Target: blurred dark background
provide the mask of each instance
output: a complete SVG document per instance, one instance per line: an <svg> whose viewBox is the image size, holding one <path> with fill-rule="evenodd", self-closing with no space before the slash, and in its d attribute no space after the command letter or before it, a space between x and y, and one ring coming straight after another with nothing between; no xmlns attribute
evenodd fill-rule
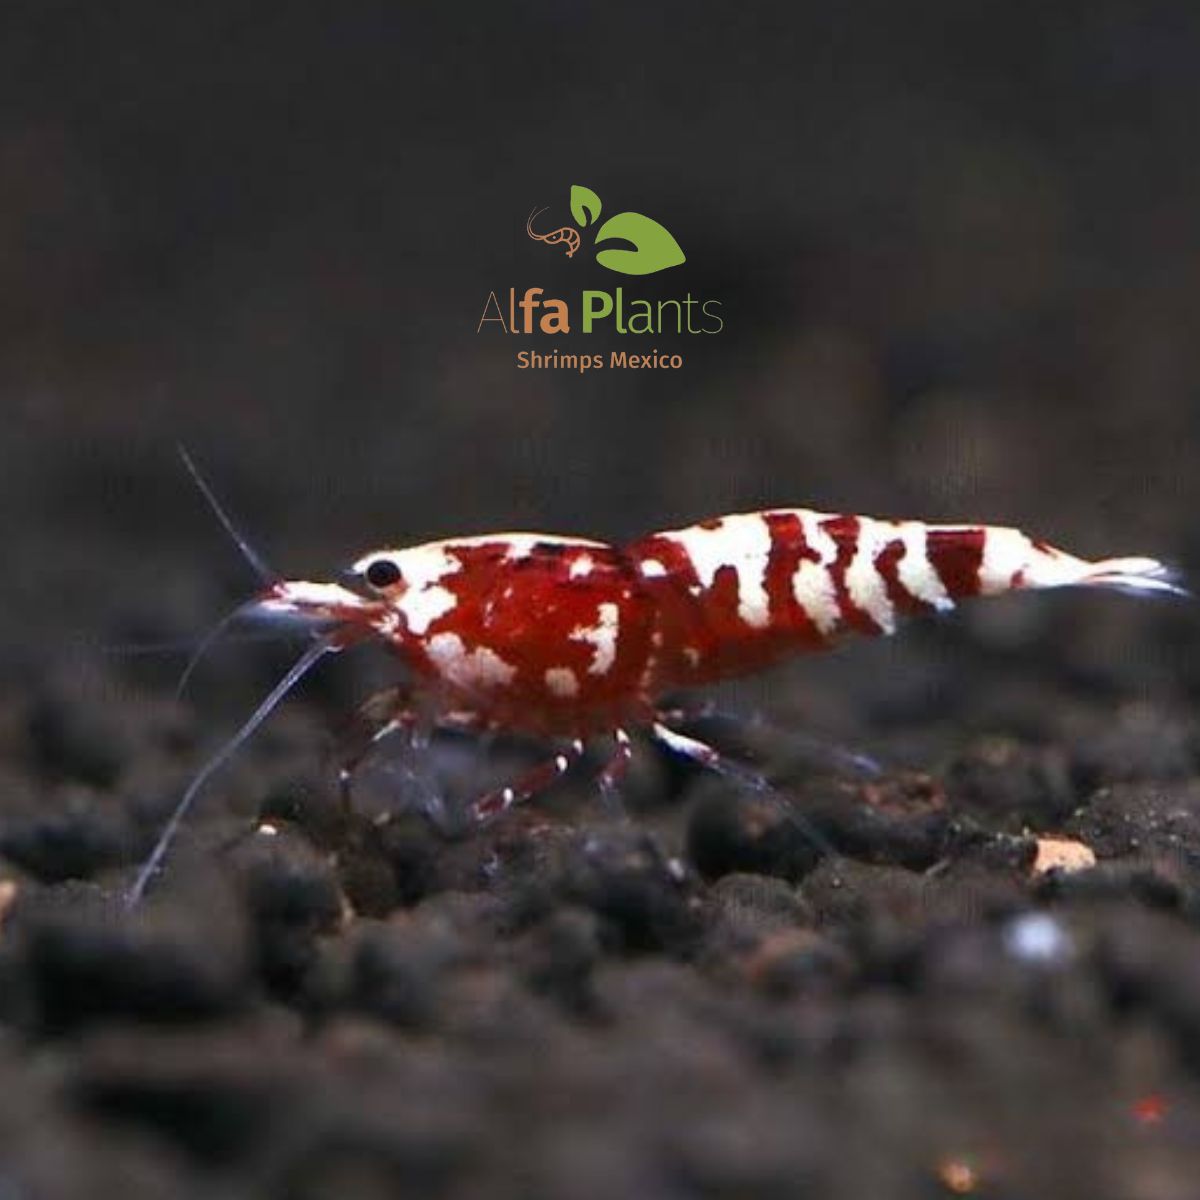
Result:
<svg viewBox="0 0 1200 1200"><path fill-rule="evenodd" d="M724 6L232 4L8 4L0 22L0 316L5 662L37 663L72 639L196 631L250 583L178 464L173 443L186 441L256 542L289 574L322 575L373 545L518 526L617 538L737 508L792 504L883 514L1015 523L1086 554L1143 552L1196 561L1198 338L1200 168L1195 151L1200 11L1186 3L885 3ZM572 338L560 349L681 351L682 371L517 371L518 339L476 329L487 293L538 284L560 294L623 283L629 293L720 299L726 328L718 337ZM651 280L624 279L524 237L529 208L550 205L539 227L563 223L572 182L664 221L686 249L688 263ZM1097 620L1110 657L1149 620L1117 600L1060 623L1055 637Z"/></svg>

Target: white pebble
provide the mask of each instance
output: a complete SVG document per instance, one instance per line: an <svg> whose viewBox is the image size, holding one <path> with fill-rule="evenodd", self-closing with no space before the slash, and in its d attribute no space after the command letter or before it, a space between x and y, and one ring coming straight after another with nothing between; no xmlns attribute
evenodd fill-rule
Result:
<svg viewBox="0 0 1200 1200"><path fill-rule="evenodd" d="M1013 957L1024 962L1040 964L1052 964L1062 962L1074 953L1074 944L1070 934L1055 917L1043 912L1029 912L1014 918L1005 925L1003 936L1005 949Z"/></svg>

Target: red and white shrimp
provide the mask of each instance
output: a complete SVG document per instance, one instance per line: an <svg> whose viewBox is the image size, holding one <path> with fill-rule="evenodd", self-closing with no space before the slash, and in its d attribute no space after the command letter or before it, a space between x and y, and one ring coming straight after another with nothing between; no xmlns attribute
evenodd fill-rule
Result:
<svg viewBox="0 0 1200 1200"><path fill-rule="evenodd" d="M622 547L576 537L504 532L369 552L351 567L352 585L296 580L273 581L248 607L253 612L315 623L321 634L241 730L192 782L134 886L134 898L143 891L194 794L320 656L365 641L379 641L403 662L412 683L387 696L376 736L414 723L418 709L444 727L523 733L561 739L566 747L526 777L477 800L471 813L480 822L535 794L583 755L585 739L606 735L614 751L600 778L604 787L616 784L631 753L630 731L647 730L671 749L708 766L720 766L719 755L705 744L676 730L658 704L662 694L753 672L800 653L822 650L846 634L891 634L902 616L950 610L960 600L1018 590L1072 586L1116 589L1139 595L1183 592L1169 569L1152 557L1083 560L1009 527L884 520L801 509L783 509L726 516L647 536Z"/></svg>

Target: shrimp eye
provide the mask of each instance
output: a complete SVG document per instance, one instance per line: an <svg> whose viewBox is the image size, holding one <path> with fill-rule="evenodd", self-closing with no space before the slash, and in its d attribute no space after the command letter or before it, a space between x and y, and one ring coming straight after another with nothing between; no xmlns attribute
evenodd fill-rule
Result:
<svg viewBox="0 0 1200 1200"><path fill-rule="evenodd" d="M390 587L399 581L401 577L401 570L391 559L379 558L370 563L364 571L364 576L368 584L372 587L380 590Z"/></svg>

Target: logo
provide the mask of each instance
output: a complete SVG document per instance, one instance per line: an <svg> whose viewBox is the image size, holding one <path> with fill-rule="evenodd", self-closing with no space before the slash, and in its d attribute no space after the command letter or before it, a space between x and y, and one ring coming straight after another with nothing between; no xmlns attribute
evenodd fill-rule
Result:
<svg viewBox="0 0 1200 1200"><path fill-rule="evenodd" d="M717 335L726 327L721 300L694 295L683 287L685 271L673 296L652 288L652 296L638 295L636 285L624 282L597 287L589 262L622 276L649 276L686 263L686 255L673 234L660 222L635 211L621 211L602 221L603 202L591 188L573 184L568 197L573 223L554 228L543 217L549 206L532 208L523 225L531 241L564 251L566 258L587 263L578 290L555 287L553 291L528 280L495 286L487 293L476 327L476 334L514 338L516 368L565 370L583 373L600 369L677 370L685 366L685 343L676 339ZM661 350L650 340L670 339L675 344ZM542 260L540 247L532 254Z"/></svg>
<svg viewBox="0 0 1200 1200"><path fill-rule="evenodd" d="M632 249L613 247L599 250L596 255L597 264L623 275L644 275L656 273L685 263L685 256L676 239L661 223L640 213L625 211L610 217L595 231L594 244L606 242L624 242L632 245ZM603 204L595 191L580 185L572 185L570 192L570 211L577 225L585 230L598 222ZM573 226L567 225L547 233L537 233L532 223L547 207L532 210L524 226L530 238L551 246L564 245L568 259L573 257L581 245L580 233Z"/></svg>

